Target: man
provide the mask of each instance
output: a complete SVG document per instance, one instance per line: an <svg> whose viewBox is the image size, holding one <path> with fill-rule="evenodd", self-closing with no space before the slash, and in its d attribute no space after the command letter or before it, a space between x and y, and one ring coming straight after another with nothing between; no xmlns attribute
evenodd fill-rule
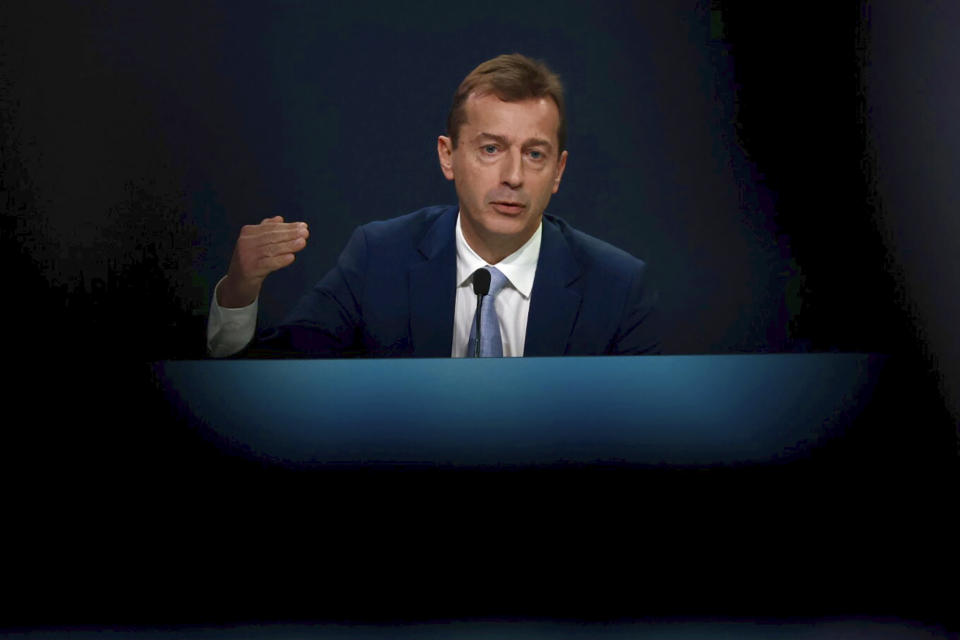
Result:
<svg viewBox="0 0 960 640"><path fill-rule="evenodd" d="M656 294L648 281L644 262L574 229L558 218L544 214L552 194L558 191L568 158L563 93L559 79L543 64L517 54L499 56L476 67L456 91L447 124L447 136L438 136L438 155L443 176L454 182L460 206L432 207L395 219L367 224L355 231L334 268L301 301L280 326L262 334L249 349L250 354L317 357L366 356L435 357L633 354L656 353L659 348L655 309ZM214 357L230 356L247 349L255 334L256 303L263 281L269 274L291 264L310 236L305 222L287 223L279 216L242 228L227 274L215 290L208 327L208 348Z"/></svg>

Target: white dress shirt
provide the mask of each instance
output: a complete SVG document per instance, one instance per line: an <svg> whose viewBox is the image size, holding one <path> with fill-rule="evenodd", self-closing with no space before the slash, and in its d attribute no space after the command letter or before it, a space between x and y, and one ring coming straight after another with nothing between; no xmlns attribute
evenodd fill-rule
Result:
<svg viewBox="0 0 960 640"><path fill-rule="evenodd" d="M495 308L499 317L504 357L518 357L523 355L530 300L541 245L542 220L532 237L518 250L495 265L507 277L508 283L495 299ZM472 287L472 274L478 269L488 265L468 244L463 235L458 212L456 227L457 284L451 357L466 357L470 331L476 313L477 299ZM207 347L212 357L227 357L240 351L251 342L256 331L258 300L243 308L223 308L217 302L217 291L223 279L216 284L208 318Z"/></svg>
<svg viewBox="0 0 960 640"><path fill-rule="evenodd" d="M523 355L530 300L541 245L542 220L532 237L515 252L494 265L507 278L508 283L495 298L495 307L500 325L504 357L518 357ZM453 334L452 357L463 357L467 355L470 331L475 319L478 298L473 292L472 275L478 269L489 265L468 244L464 238L458 213L456 229L457 267L457 288Z"/></svg>

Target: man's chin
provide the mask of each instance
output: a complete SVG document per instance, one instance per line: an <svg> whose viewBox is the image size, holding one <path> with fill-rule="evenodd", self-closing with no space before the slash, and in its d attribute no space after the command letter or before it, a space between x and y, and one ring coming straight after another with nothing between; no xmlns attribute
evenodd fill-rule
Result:
<svg viewBox="0 0 960 640"><path fill-rule="evenodd" d="M532 220L525 216L514 217L500 216L497 219L489 220L485 227L486 232L491 235L500 237L504 239L520 236L529 237L536 228L539 218Z"/></svg>

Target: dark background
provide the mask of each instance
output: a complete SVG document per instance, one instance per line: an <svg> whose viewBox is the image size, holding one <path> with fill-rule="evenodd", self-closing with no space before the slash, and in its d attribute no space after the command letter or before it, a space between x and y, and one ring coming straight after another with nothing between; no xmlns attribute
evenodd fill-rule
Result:
<svg viewBox="0 0 960 640"><path fill-rule="evenodd" d="M890 392L906 400L888 423L912 436L900 457L884 448L886 466L913 471L956 457L958 237L958 63L953 46L960 10L947 3L843 2L807 10L779 3L607 2L596 8L572 1L515 5L274 2L82 3L5 3L0 10L0 231L11 404L24 406L4 429L12 528L16 530L22 624L86 620L92 623L464 616L811 615L856 614L942 617L950 610L931 578L955 556L936 544L955 475L913 485L874 466L864 486L850 473L710 476L609 471L490 474L299 474L233 460L198 442L193 431L172 421L144 381L145 360L203 357L206 314L213 286L225 270L240 226L276 214L310 223L312 239L293 267L271 277L262 299L261 322L274 323L333 263L354 226L456 198L437 166L435 147L456 84L480 61L512 50L546 60L567 84L570 161L551 213L648 261L662 292L667 354L803 351L871 351L899 354L907 372ZM911 557L935 572L905 575ZM823 503L839 477L849 493ZM408 586L426 575L431 588L414 594ZM890 519L898 536L875 538ZM323 592L291 588L304 578ZM614 589L624 579L641 591Z"/></svg>
<svg viewBox="0 0 960 640"><path fill-rule="evenodd" d="M323 3L44 3L8 7L3 41L5 185L8 189L4 252L25 283L15 298L41 298L74 331L93 332L95 349L159 358L203 356L202 325L214 284L225 271L240 226L276 214L309 223L314 235L294 266L272 277L262 302L262 324L277 323L302 293L330 268L355 225L455 200L453 186L441 177L435 151L455 86L476 64L502 52L520 51L551 63L568 85L570 159L566 178L548 210L648 261L663 291L666 353L720 353L803 349L889 351L911 347L916 327L902 316L910 297L879 201L877 143L870 112L899 104L892 95L870 99L871 61L893 44L870 48L870 28L855 4L818 13L713 6L697 2L522 5L506 17L495 7L376 3L339 8Z"/></svg>

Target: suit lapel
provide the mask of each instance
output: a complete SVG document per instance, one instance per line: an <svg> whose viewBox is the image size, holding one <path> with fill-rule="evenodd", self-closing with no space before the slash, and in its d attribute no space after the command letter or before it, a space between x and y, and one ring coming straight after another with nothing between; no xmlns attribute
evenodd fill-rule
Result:
<svg viewBox="0 0 960 640"><path fill-rule="evenodd" d="M419 357L450 357L452 344L456 285L456 257L455 228L457 208L453 207L438 218L417 248L424 261L412 266L409 272L410 328L414 352Z"/></svg>
<svg viewBox="0 0 960 640"><path fill-rule="evenodd" d="M565 238L556 225L544 216L541 247L531 299L523 356L555 356L564 354L580 307L581 294L571 286L580 275L581 270Z"/></svg>

